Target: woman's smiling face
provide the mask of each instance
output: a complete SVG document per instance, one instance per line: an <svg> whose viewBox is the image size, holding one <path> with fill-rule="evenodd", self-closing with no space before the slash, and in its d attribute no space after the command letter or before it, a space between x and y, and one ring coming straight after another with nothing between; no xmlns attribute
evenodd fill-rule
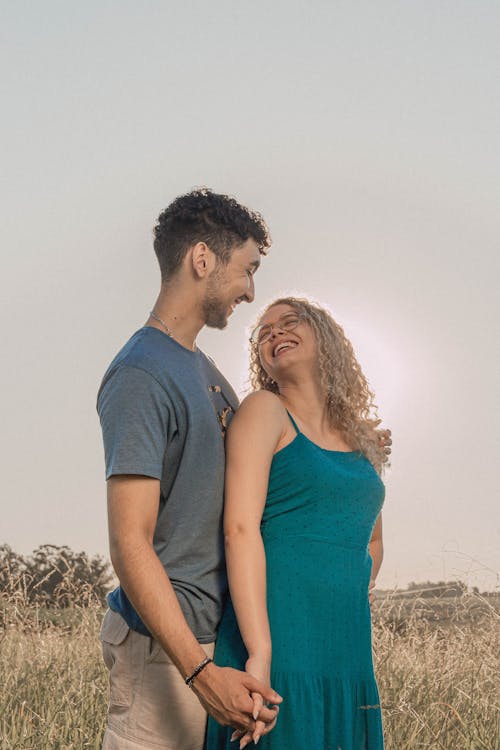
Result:
<svg viewBox="0 0 500 750"><path fill-rule="evenodd" d="M317 361L316 350L316 342L313 330L304 318L303 314L288 304L279 304L269 308L259 321L260 332L264 335L264 339L261 343L257 343L261 364L272 379L279 382L280 376L293 368L294 372L299 367L307 366L314 367Z"/></svg>

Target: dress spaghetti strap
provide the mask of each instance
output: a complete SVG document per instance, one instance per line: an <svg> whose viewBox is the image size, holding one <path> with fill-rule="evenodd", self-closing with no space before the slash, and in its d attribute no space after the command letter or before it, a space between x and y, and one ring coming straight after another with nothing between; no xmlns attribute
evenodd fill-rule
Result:
<svg viewBox="0 0 500 750"><path fill-rule="evenodd" d="M301 432L296 423L293 417L289 411L287 409L287 414L293 426L297 433L297 434L301 434Z"/></svg>

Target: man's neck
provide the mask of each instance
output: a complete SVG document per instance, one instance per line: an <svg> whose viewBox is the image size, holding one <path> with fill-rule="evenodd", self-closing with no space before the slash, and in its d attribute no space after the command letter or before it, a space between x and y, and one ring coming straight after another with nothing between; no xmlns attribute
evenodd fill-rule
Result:
<svg viewBox="0 0 500 750"><path fill-rule="evenodd" d="M149 317L146 325L160 329L169 335L182 346L193 351L196 351L196 338L204 323L199 306L191 293L179 288L162 286L160 293L152 309L157 318Z"/></svg>

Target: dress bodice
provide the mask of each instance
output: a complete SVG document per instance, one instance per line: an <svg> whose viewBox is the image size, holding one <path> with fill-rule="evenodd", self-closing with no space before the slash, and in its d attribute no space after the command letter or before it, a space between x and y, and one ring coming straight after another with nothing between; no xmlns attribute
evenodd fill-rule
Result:
<svg viewBox="0 0 500 750"><path fill-rule="evenodd" d="M360 451L344 452L324 449L312 442L303 433L298 432L294 440L274 455L270 472L267 500L262 519L261 529L265 539L271 535L310 534L335 544L366 549L378 514L383 504L385 487L369 460Z"/></svg>

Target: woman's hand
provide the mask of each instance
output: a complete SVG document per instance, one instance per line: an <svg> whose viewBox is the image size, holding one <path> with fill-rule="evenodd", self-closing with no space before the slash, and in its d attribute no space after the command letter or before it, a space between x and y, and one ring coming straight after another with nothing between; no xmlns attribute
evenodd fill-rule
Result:
<svg viewBox="0 0 500 750"><path fill-rule="evenodd" d="M253 712L253 718L257 722L253 731L243 732L240 730L236 730L231 737L231 742L240 739L240 750L245 747L252 741L257 744L261 736L271 731L274 727L276 723L279 708L276 705L276 718L268 724L258 719L259 714L264 705L264 701L262 695L255 692L251 694L254 703ZM246 671L267 686L270 686L270 658L259 655L253 655L248 658L245 667Z"/></svg>
<svg viewBox="0 0 500 750"><path fill-rule="evenodd" d="M371 579L369 583L368 591L369 595L369 601L370 607L372 606L375 600L375 596L373 590L375 587L376 583L374 579Z"/></svg>
<svg viewBox="0 0 500 750"><path fill-rule="evenodd" d="M380 445L384 448L384 452L389 456L392 450L391 445L392 447L392 436L391 438L392 433L390 429L377 429L378 434L378 438Z"/></svg>

